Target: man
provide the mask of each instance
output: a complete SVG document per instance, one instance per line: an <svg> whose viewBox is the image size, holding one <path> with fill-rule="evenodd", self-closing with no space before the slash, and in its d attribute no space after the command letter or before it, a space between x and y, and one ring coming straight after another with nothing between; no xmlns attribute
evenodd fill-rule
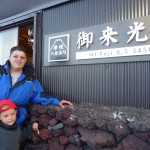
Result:
<svg viewBox="0 0 150 150"><path fill-rule="evenodd" d="M0 100L5 99L9 99L13 101L19 108L17 120L18 125L22 124L25 119L27 115L27 111L25 106L32 102L32 104L39 103L45 105L51 104L58 105L62 108L64 104L72 105L71 101L61 100L60 102L58 98L45 96L44 91L39 81L35 79L33 66L29 63L27 61L26 54L26 50L24 47L20 46L16 46L12 48L11 47L9 60L7 60L5 65L0 67L0 83L1 87L0 94Z"/></svg>

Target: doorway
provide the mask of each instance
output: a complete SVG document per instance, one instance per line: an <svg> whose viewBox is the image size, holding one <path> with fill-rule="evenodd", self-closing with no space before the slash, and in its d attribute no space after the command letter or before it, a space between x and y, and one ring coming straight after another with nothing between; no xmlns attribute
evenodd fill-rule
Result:
<svg viewBox="0 0 150 150"><path fill-rule="evenodd" d="M8 48L7 49L9 55L10 49L12 47L18 45L25 47L27 50L27 57L28 61L32 62L35 68L35 74L37 79L41 80L42 78L42 70L41 72L42 66L42 17L43 19L42 13L36 13L33 17L13 23L14 24L9 24L2 27L0 27L0 33L6 31L6 30L10 30L14 28L17 28L17 34L15 38L12 38L11 35L12 34L8 35L7 36L5 40L6 44L2 44L0 40L0 45L5 45L4 46L5 48L7 44L8 45L8 39L10 39L9 41L12 42L12 45ZM16 39L17 42L15 44L12 39ZM4 49L2 47L2 53L4 53ZM1 57L1 52L0 54L0 59ZM2 43L4 43L4 41L2 41ZM4 65L2 64L0 63L0 65ZM36 37L36 38L34 37L35 35ZM7 59L9 57L8 55Z"/></svg>

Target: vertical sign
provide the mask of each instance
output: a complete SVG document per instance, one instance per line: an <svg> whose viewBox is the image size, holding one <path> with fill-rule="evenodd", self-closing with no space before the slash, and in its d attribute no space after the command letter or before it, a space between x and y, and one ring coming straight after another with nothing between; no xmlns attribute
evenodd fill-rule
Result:
<svg viewBox="0 0 150 150"><path fill-rule="evenodd" d="M65 35L56 36L52 37L49 37L48 58L48 62L57 61L65 61L69 60L69 34L65 34Z"/></svg>

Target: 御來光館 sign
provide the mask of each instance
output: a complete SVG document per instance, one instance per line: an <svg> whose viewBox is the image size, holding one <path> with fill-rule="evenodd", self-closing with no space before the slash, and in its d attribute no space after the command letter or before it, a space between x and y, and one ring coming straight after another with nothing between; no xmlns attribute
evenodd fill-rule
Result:
<svg viewBox="0 0 150 150"><path fill-rule="evenodd" d="M80 63L80 62L84 63L84 61L92 63L92 61L98 62L103 59L107 60L111 58L113 60L117 61L117 59L127 59L127 57L131 59L135 58L137 56L143 56L141 60L148 59L148 55L150 54L150 16L144 16L146 17L141 17L127 20L104 24L77 29L54 34L46 35L45 38L45 43L47 51L45 57L47 57L48 55L47 62L60 61L68 61L72 64Z"/></svg>

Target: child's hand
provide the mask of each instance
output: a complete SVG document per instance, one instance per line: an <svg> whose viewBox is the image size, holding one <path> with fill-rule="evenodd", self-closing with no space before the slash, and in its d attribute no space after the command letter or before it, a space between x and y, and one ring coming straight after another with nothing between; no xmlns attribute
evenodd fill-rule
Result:
<svg viewBox="0 0 150 150"><path fill-rule="evenodd" d="M38 131L38 123L33 123L32 127L34 131Z"/></svg>

